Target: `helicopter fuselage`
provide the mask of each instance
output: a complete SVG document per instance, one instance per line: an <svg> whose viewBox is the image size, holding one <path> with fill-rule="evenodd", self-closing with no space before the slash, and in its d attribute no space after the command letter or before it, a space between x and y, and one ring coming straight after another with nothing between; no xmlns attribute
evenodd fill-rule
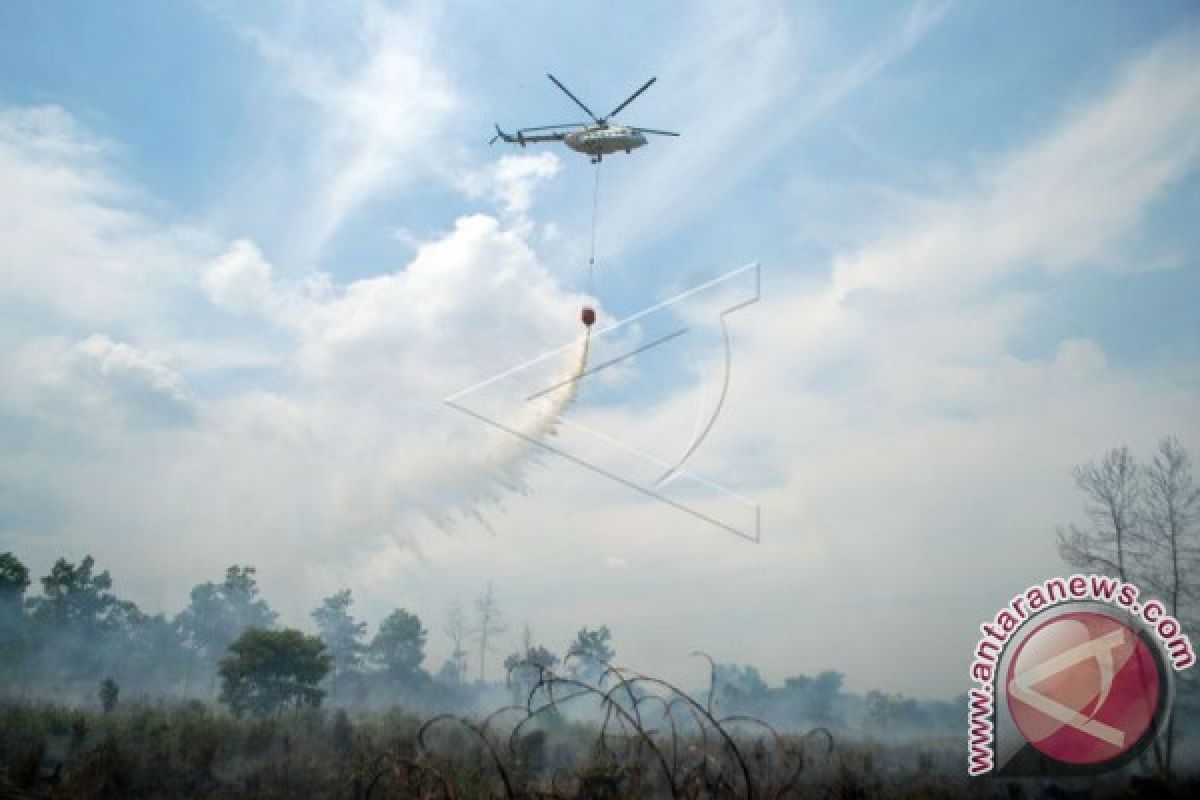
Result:
<svg viewBox="0 0 1200 800"><path fill-rule="evenodd" d="M549 79L584 111L595 124L575 123L529 127L517 130L515 135L506 133L496 124L496 134L488 144L501 140L524 147L532 143L555 142L562 141L572 150L590 156L592 161L597 163L605 156L623 151L628 153L647 144L646 133L676 137L680 135L675 132L625 125L611 124L610 119L625 108L655 82L656 78L651 78L606 116L598 117L560 82L553 75L548 74Z"/></svg>
<svg viewBox="0 0 1200 800"><path fill-rule="evenodd" d="M579 131L568 133L564 138L565 144L573 150L597 158L601 156L623 151L628 152L647 144L646 136L634 129L625 126L607 125L605 126L592 126Z"/></svg>

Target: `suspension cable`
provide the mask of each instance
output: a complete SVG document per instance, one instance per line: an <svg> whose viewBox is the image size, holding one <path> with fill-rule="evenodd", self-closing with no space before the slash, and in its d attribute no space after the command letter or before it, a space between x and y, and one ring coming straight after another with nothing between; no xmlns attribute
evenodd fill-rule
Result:
<svg viewBox="0 0 1200 800"><path fill-rule="evenodd" d="M590 296L593 292L594 275L595 269L596 245L598 218L598 203L600 187L600 167L602 162L598 160L595 163L593 201L591 231L590 254L588 268L587 291Z"/></svg>

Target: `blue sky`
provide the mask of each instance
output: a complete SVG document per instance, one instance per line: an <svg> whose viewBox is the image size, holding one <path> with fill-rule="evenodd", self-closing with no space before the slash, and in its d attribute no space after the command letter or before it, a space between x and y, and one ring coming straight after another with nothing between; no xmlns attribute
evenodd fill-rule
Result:
<svg viewBox="0 0 1200 800"><path fill-rule="evenodd" d="M1198 448L1200 177L1200 20L1193 3L783 3L611 4L601 16L558 3L298 3L25 3L0 6L0 342L6 347L0 438L11 457L0 473L0 543L42 569L55 556L94 553L143 606L177 608L189 587L236 561L258 564L268 596L297 624L321 596L349 584L372 621L397 604L415 608L436 632L446 607L494 579L516 630L525 621L553 647L580 625L610 624L626 664L685 678L691 649L760 664L770 678L834 666L852 683L932 696L958 693L975 627L1013 592L1058 570L1052 531L1079 514L1068 469L1123 441L1145 453L1167 432ZM746 546L583 471L528 453L449 413L439 400L505 366L572 341L585 282L593 170L584 157L559 147L487 147L494 121L508 128L577 120L575 108L544 76L552 71L593 108L607 111L652 74L660 78L621 119L683 133L602 165L596 303L616 319L751 260L763 264L763 300L730 318L735 366L722 416L694 460L696 471L761 503L764 542ZM676 313L697 330L694 347L633 363L580 392L568 417L672 457L711 400L720 334L704 306ZM879 649L902 649L908 625L936 628L928 658L881 665ZM680 587L725 587L682 603Z"/></svg>

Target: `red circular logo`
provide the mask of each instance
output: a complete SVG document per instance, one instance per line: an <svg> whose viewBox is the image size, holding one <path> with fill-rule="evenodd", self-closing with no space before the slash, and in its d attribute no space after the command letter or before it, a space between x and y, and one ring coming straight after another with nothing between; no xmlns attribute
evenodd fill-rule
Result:
<svg viewBox="0 0 1200 800"><path fill-rule="evenodd" d="M1160 666L1146 642L1123 623L1101 612L1071 612L1050 620L1037 627L1019 646L1009 666L1006 682L1008 709L1023 738L1045 755L1069 764L1091 765L1117 758L1135 746L1149 729L1162 702Z"/></svg>

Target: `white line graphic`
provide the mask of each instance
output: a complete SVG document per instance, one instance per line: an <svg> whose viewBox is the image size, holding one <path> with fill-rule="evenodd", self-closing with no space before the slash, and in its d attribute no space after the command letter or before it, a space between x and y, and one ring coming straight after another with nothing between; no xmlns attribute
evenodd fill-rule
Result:
<svg viewBox="0 0 1200 800"><path fill-rule="evenodd" d="M717 405L689 439L679 455L665 459L617 437L593 429L565 415L565 404L556 415L552 427L574 431L607 448L605 460L621 452L633 457L641 467L653 468L653 475L647 478L628 466L597 463L593 455L586 458L562 445L551 445L545 438L504 416L513 414L525 403L539 400L569 385L573 394L584 379L660 347L682 339L692 332L692 327L675 325L644 344L619 353L564 379L550 377L540 378L538 374L555 368L553 359L573 345L553 349L447 396L444 402L451 407L523 441L561 457L718 528L755 543L761 540L761 510L756 503L723 485L685 470L684 466L712 430L724 406L733 362L727 316L760 300L761 272L758 263L750 263L714 278L591 333L592 345L605 343L605 336L639 321L658 321L656 314L710 289L739 292L737 298L722 308L716 309L724 352ZM697 499L711 505L716 502L717 508L697 506ZM667 496L669 482L672 496Z"/></svg>
<svg viewBox="0 0 1200 800"><path fill-rule="evenodd" d="M1098 713L1111 688L1114 674L1112 652L1125 644L1125 629L1117 629L1102 637L1082 643L1014 676L1008 686L1009 693L1017 699L1059 722L1119 748L1124 747L1125 733L1082 714L1036 691L1033 686L1043 680L1088 659L1096 659L1101 669L1102 687L1094 713Z"/></svg>

